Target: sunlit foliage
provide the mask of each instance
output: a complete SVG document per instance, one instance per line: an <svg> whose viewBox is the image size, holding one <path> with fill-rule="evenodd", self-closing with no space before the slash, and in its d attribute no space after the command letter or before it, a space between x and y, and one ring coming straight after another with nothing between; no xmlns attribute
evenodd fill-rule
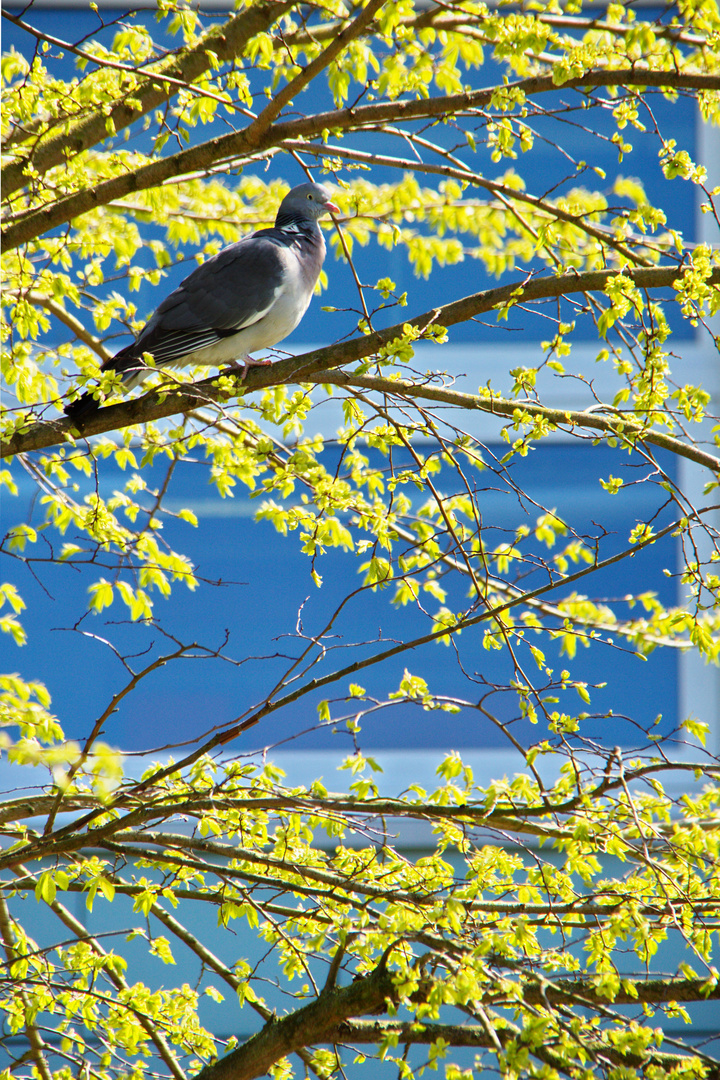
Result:
<svg viewBox="0 0 720 1080"><path fill-rule="evenodd" d="M517 7L476 2L250 3L231 14L160 0L155 13L94 10L93 32L50 36L32 8L6 16L25 44L3 55L3 509L0 626L9 656L0 679L1 747L10 779L1 804L2 1077L237 1079L264 1075L410 1077L439 1068L449 1080L485 1076L624 1080L720 1076L717 1049L694 1043L692 1004L718 1002L720 794L715 715L681 715L674 729L628 716L622 693L602 712L578 660L595 649L611 674L616 652L720 659L717 388L684 355L715 356L720 286L717 167L672 120L681 105L711 132L720 115L720 18L715 0L690 0L662 10L540 1ZM327 552L343 556L347 599L312 630L294 610L267 651L286 664L261 701L243 700L229 717L198 715L195 741L129 760L103 737L103 725L162 667L192 663L201 689L208 662L245 663L223 637L225 592L217 588L219 637L212 645L165 631L162 613L188 592L217 586L162 529L174 522L209 529L195 508L172 501L176 476L199 467L220 498L252 493L257 522L307 557L309 588L323 592ZM326 229L330 252L321 281L326 347L237 376L196 371L154 373L139 399L124 400L116 376L98 373L122 334L137 332L179 273L273 218L280 197L304 172L333 186L340 218ZM77 577L73 608L57 620L113 650L125 674L87 732L75 717L53 713L52 690L23 667L28 585L51 565ZM405 708L448 732L433 791L414 782L388 797L363 726ZM517 467L558 441L614 449L612 470L598 468L591 528L539 501ZM305 702L308 727L344 731L351 749L337 754L342 780L290 787L272 759L273 721ZM514 753L513 775L481 780L453 746L453 718L473 715ZM602 571L658 547L677 600L661 602L661 585L608 597ZM454 332L474 323L495 363L490 376L448 374ZM362 642L352 634L352 604L359 596L399 632ZM61 410L89 386L108 404L79 433ZM486 519L483 496L500 490L522 510L511 530ZM606 515L638 487L651 509L624 517L622 535L608 537ZM221 1038L208 1018L223 999L237 1001L237 1037ZM449 657L447 686L422 668L425 645ZM237 739L250 730L271 750L262 761L247 761ZM317 435L314 410L334 398L338 429ZM698 235L684 235L678 207L698 204ZM667 1038L664 1021L686 1016L687 1038ZM388 691L385 671L400 656L405 672ZM616 748L611 731L621 718L633 739ZM397 286L390 265L409 269L410 288ZM108 490L108 466L122 474L122 487ZM341 282L353 281L350 305L338 299ZM78 896L100 928L87 931ZM121 625L138 647L118 646Z"/></svg>

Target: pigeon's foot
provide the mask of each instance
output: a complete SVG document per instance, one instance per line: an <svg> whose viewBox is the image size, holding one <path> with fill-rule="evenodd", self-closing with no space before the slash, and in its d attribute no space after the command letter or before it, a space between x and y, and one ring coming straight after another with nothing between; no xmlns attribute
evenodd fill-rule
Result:
<svg viewBox="0 0 720 1080"><path fill-rule="evenodd" d="M234 362L223 369L226 372L239 372L241 380L244 380L250 367L263 366L270 366L273 361L266 359L257 360L249 356L247 356L244 363Z"/></svg>

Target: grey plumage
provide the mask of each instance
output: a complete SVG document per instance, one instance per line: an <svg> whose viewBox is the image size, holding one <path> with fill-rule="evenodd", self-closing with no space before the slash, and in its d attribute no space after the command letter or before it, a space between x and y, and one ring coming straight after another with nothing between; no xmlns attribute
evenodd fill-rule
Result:
<svg viewBox="0 0 720 1080"><path fill-rule="evenodd" d="M225 248L193 271L160 305L134 342L102 365L102 369L120 372L127 389L137 385L153 371L143 362L143 353L152 354L156 368L200 364L246 368L256 362L249 355L252 351L270 348L286 337L300 322L309 304L323 264L326 247L317 219L329 211L338 211L327 188L309 182L293 188L280 203L274 227L258 231ZM80 422L100 406L90 392L66 407L66 415Z"/></svg>

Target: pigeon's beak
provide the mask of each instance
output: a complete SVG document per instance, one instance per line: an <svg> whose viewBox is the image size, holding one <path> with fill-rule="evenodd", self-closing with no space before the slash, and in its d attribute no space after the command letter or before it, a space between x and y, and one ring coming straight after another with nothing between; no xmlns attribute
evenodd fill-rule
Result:
<svg viewBox="0 0 720 1080"><path fill-rule="evenodd" d="M340 212L338 207L332 202L329 201L325 203L325 207L326 211L336 213Z"/></svg>

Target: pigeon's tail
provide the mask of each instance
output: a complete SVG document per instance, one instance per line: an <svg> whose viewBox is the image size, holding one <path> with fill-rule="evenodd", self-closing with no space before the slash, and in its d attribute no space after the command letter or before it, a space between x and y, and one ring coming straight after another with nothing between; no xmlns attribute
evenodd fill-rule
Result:
<svg viewBox="0 0 720 1080"><path fill-rule="evenodd" d="M82 425L92 415L99 409L99 401L93 397L91 393L86 392L79 398L64 407L64 414L76 425Z"/></svg>
<svg viewBox="0 0 720 1080"><path fill-rule="evenodd" d="M141 380L140 371L144 366L137 354L135 343L119 351L115 356L103 363L101 370L106 371L110 370L115 371L122 376L123 382L129 390ZM100 401L90 392L86 392L76 400L65 407L64 412L72 422L82 424L100 408Z"/></svg>

